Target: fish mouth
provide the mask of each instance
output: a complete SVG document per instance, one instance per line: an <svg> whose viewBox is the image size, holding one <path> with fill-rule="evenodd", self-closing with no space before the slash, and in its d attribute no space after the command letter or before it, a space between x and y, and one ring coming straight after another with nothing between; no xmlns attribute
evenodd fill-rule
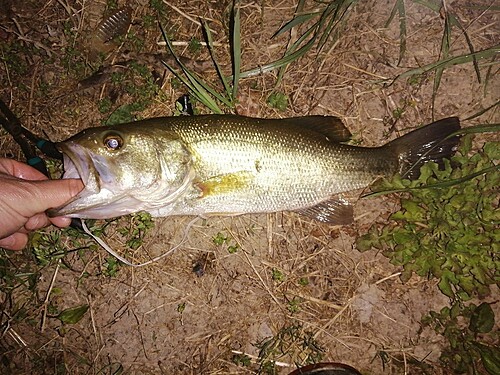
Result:
<svg viewBox="0 0 500 375"><path fill-rule="evenodd" d="M95 171L94 163L90 154L82 147L74 143L65 142L57 144L57 148L63 155L63 160L64 172L61 179L81 179L84 186L83 190L62 206L48 210L47 213L50 217L59 216L65 216L74 213L78 202L79 201L91 195L99 193L100 189L100 184L98 178L93 171Z"/></svg>
<svg viewBox="0 0 500 375"><path fill-rule="evenodd" d="M63 157L64 173L61 179L81 179L86 188L90 184L88 184L90 176L90 163L92 163L91 159L87 153L77 145L58 144L58 149L63 153Z"/></svg>

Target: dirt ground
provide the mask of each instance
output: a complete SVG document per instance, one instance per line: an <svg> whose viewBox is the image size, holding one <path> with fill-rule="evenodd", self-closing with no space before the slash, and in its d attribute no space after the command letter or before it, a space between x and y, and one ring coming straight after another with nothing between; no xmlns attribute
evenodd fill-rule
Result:
<svg viewBox="0 0 500 375"><path fill-rule="evenodd" d="M21 253L6 252L2 260L32 280L5 293L8 284L3 277L2 306L2 372L16 374L241 374L272 373L258 365L267 354L276 361L276 374L288 374L298 365L320 361L342 362L355 367L364 374L449 374L438 362L444 338L419 323L423 315L448 305L450 300L439 292L437 281L414 276L404 285L398 277L401 270L376 251L358 252L353 241L375 222L383 222L399 207L396 195L358 201L355 209L356 223L341 227L323 225L293 213L282 213L196 220L179 248L164 259L142 268L119 266L115 275L109 273L109 256L100 248L77 250L46 265L36 265L29 248ZM479 83L471 63L445 69L433 106L433 73L421 75L416 83L403 78L390 84L383 80L439 60L444 21L440 14L416 2L406 0L407 34L405 57L399 62L399 31L398 16L386 27L395 0L357 2L341 30L339 41L290 65L280 84L275 88L276 71L241 80L238 113L258 117L286 117L315 114L340 116L362 146L380 145L414 127L443 117L458 116L463 120L498 101L500 79L488 76L488 64L481 66L483 81ZM57 142L85 128L101 124L109 115L99 109L103 98L110 98L113 109L134 99L130 93L114 92L105 81L86 90L77 86L78 81L92 74L98 64L88 49L89 38L111 3L133 7L132 38L108 50L105 64L119 60L134 41L142 41L141 52L164 51L156 22L147 28L145 15L160 19L177 42L178 54L201 60L210 58L203 47L194 53L188 46L192 37L203 40L198 18L205 17L214 31L215 49L227 71L230 66L228 42L228 1L92 1L54 0L19 2L0 1L1 95L28 128ZM291 35L270 39L274 32L294 15L295 1L241 1L242 71L280 58ZM449 1L445 3L465 28L476 50L488 49L499 42L498 8L490 9L494 2ZM158 218L139 249L124 251L127 258L142 262L180 243L192 218ZM167 76L160 92L138 117L172 115L176 99L186 91ZM59 311L86 303L90 308L77 324L63 324L53 316ZM126 249L118 229L131 221L129 217L110 225L104 238L115 250ZM0 155L23 160L20 152L6 133L0 133ZM462 31L453 30L449 55L463 55L469 50ZM265 101L274 89L288 96L288 106L283 112L270 107ZM500 122L498 108L463 124ZM216 83L214 69L202 73ZM499 300L498 289L493 287L491 301ZM307 9L319 8L320 3L306 2Z"/></svg>

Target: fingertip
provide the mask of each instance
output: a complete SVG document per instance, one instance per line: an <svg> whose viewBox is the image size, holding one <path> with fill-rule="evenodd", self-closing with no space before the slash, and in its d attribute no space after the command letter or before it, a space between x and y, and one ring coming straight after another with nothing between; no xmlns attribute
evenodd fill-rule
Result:
<svg viewBox="0 0 500 375"><path fill-rule="evenodd" d="M19 233L15 233L5 238L1 239L0 240L0 247L1 247L8 250L22 250L26 245L28 241L28 236L27 234Z"/></svg>
<svg viewBox="0 0 500 375"><path fill-rule="evenodd" d="M59 217L53 217L49 219L52 224L58 227L66 227L70 225L71 223L71 218L67 217L57 216Z"/></svg>
<svg viewBox="0 0 500 375"><path fill-rule="evenodd" d="M62 181L66 181L68 182L68 186L71 194L74 195L78 194L84 187L84 185L81 179L66 179Z"/></svg>
<svg viewBox="0 0 500 375"><path fill-rule="evenodd" d="M24 226L26 230L31 231L42 228L48 225L49 221L47 217L44 213L40 213L35 215L30 218L29 219Z"/></svg>

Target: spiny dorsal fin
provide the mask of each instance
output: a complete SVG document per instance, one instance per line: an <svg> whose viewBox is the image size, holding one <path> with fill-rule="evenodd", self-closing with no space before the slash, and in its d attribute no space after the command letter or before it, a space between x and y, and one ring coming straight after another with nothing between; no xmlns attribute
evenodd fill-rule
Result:
<svg viewBox="0 0 500 375"><path fill-rule="evenodd" d="M353 214L353 206L344 199L338 198L334 199L328 200L314 206L303 209L297 210L295 212L314 219L318 221L335 225L346 225L350 224L354 221Z"/></svg>
<svg viewBox="0 0 500 375"><path fill-rule="evenodd" d="M286 119L295 125L302 128L306 128L326 136L330 141L339 142L345 142L351 139L351 133L345 126L340 118L333 116L312 115L310 116L297 117Z"/></svg>

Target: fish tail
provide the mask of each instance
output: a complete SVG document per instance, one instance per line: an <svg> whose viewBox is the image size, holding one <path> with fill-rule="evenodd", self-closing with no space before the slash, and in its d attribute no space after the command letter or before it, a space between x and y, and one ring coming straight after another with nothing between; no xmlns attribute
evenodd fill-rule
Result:
<svg viewBox="0 0 500 375"><path fill-rule="evenodd" d="M456 150L461 135L451 135L460 129L460 122L458 117L449 117L432 123L411 132L387 144L388 148L397 155L399 162L399 172L404 178L415 179L419 177L420 173L420 168L425 162L432 161L436 163L442 168L444 165L443 159L451 157Z"/></svg>

